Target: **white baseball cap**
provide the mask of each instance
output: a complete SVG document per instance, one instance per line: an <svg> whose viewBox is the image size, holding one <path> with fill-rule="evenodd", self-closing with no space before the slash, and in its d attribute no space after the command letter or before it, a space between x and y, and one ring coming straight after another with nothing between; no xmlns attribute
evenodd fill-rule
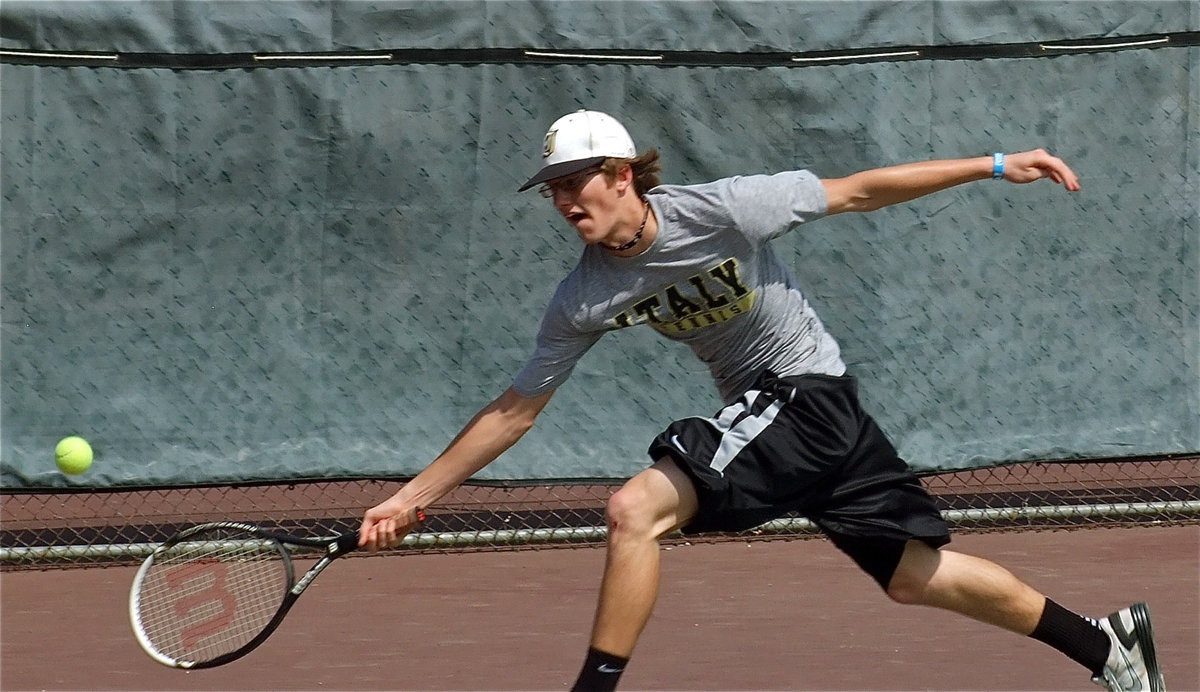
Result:
<svg viewBox="0 0 1200 692"><path fill-rule="evenodd" d="M635 158L637 154L633 141L624 127L612 116L596 111L580 110L557 119L547 131L541 156L542 168L517 191L523 191L535 185L580 171L602 163L607 158Z"/></svg>

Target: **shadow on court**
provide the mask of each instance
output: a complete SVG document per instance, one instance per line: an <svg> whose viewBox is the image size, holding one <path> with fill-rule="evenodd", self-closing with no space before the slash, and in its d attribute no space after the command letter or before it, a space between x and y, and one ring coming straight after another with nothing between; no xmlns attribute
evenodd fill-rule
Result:
<svg viewBox="0 0 1200 692"><path fill-rule="evenodd" d="M256 652L223 668L188 672L160 667L139 650L127 625L127 592L135 567L4 573L0 578L0 690L564 690L573 680L584 651L603 559L602 549L557 550L348 559L335 563L308 589L280 629ZM623 690L1096 690L1083 669L1043 644L937 611L893 604L825 540L699 544L666 549L660 603L622 682ZM1098 617L1138 599L1150 603L1169 690L1200 692L1200 526L959 535L950 547L998 561L1069 608Z"/></svg>

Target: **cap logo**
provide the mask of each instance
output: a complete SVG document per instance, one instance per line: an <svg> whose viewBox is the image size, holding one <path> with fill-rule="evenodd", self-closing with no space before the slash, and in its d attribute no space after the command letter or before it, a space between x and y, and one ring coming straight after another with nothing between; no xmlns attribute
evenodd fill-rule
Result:
<svg viewBox="0 0 1200 692"><path fill-rule="evenodd" d="M552 129L546 133L544 140L544 146L542 156L544 159L550 156L554 153L556 137L558 130Z"/></svg>

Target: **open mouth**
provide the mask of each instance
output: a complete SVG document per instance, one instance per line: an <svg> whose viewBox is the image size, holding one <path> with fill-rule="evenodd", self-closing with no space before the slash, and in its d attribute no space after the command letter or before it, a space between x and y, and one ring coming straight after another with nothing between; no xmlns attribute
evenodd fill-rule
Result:
<svg viewBox="0 0 1200 692"><path fill-rule="evenodd" d="M563 216L572 224L577 224L588 216L582 212L567 213Z"/></svg>

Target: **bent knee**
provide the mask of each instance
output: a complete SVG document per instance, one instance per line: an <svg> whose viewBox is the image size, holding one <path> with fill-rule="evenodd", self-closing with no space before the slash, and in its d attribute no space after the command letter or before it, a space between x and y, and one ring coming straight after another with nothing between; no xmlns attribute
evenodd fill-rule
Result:
<svg viewBox="0 0 1200 692"><path fill-rule="evenodd" d="M611 537L628 536L658 538L679 526L680 522L688 516L681 506L680 496L675 486L655 473L636 476L610 497L606 506L606 521Z"/></svg>
<svg viewBox="0 0 1200 692"><path fill-rule="evenodd" d="M646 493L640 489L626 485L612 495L607 502L605 516L610 533L621 532L646 532L654 522L654 514L650 506Z"/></svg>
<svg viewBox="0 0 1200 692"><path fill-rule="evenodd" d="M890 599L896 603L908 605L922 605L925 601L925 584L902 573L898 570L893 576L886 587L885 592Z"/></svg>
<svg viewBox="0 0 1200 692"><path fill-rule="evenodd" d="M896 568L887 584L885 591L889 598L897 603L909 605L921 605L927 602L932 579L934 573L928 564L928 559L922 560L902 559ZM928 553L936 563L938 557L936 553Z"/></svg>

